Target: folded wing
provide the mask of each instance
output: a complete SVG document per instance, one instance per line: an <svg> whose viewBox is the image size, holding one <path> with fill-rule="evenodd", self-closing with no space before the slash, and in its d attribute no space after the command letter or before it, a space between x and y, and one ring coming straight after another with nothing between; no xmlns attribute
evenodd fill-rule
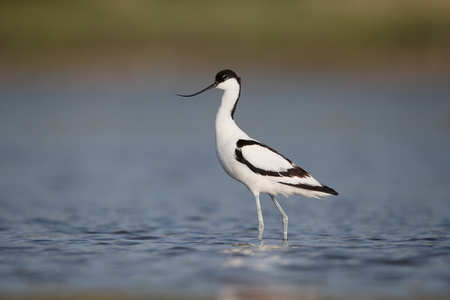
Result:
<svg viewBox="0 0 450 300"><path fill-rule="evenodd" d="M240 139L236 144L235 154L236 160L244 164L255 173L260 175L273 177L279 183L295 187L337 195L337 193L332 189L321 184L316 180L307 172L295 164L287 158L268 146L254 140L246 140Z"/></svg>

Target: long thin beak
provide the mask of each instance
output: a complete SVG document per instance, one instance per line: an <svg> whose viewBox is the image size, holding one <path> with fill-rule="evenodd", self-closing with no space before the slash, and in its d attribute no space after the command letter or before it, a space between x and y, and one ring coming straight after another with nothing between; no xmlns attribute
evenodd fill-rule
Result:
<svg viewBox="0 0 450 300"><path fill-rule="evenodd" d="M213 84L196 93L189 95L187 95L175 94L182 97L190 97L195 96L204 92L208 90L216 87L217 85L217 83L213 83Z"/></svg>

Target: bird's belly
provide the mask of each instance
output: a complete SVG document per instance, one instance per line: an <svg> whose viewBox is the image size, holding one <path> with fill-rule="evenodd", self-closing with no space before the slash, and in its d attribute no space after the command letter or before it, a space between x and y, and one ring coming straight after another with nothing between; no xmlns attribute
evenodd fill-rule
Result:
<svg viewBox="0 0 450 300"><path fill-rule="evenodd" d="M236 163L238 163L234 155L234 147L229 149L222 147L217 147L217 156L220 163L224 171L231 177L237 180L239 180L237 174L238 176L238 170L236 170Z"/></svg>
<svg viewBox="0 0 450 300"><path fill-rule="evenodd" d="M223 169L228 175L234 179L243 183L248 186L245 180L246 176L245 175L247 167L236 160L235 151L235 142L227 143L227 142L221 145L218 145L216 151L218 159Z"/></svg>
<svg viewBox="0 0 450 300"><path fill-rule="evenodd" d="M268 185L267 179L263 176L254 173L245 165L236 160L234 152L235 148L217 147L217 153L218 159L222 167L227 174L234 179L242 183L253 193L258 192L265 189L263 188Z"/></svg>
<svg viewBox="0 0 450 300"><path fill-rule="evenodd" d="M234 179L242 183L254 194L265 193L269 193L274 195L281 194L287 195L292 194L292 188L281 184L276 180L279 178L273 178L270 176L265 176L254 172L246 165L237 160L235 154L237 138L236 137L230 138L224 138L220 135L216 135L216 151L218 159L222 167L227 174ZM251 139L247 136L243 135L238 138L245 139Z"/></svg>

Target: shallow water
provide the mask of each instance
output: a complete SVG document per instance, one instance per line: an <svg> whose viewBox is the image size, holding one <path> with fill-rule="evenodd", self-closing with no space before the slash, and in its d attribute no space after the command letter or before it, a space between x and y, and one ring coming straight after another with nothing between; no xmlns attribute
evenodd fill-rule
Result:
<svg viewBox="0 0 450 300"><path fill-rule="evenodd" d="M304 81L289 79L275 83L251 81L245 86L236 116L238 124L252 136L272 146L312 173L319 181L336 189L341 195L322 201L296 197L278 199L289 216L289 241L283 244L281 218L268 196L261 197L266 228L263 241L257 240L257 219L253 196L244 187L226 176L215 159L213 123L221 92L214 91L189 101L172 96L174 92L191 92L209 84L200 80L175 91L167 86L146 87L125 83L121 85L54 82L19 82L1 88L0 131L0 291L4 294L67 293L98 291L117 291L133 294L168 294L198 296L214 296L242 290L295 295L346 297L376 296L397 297L450 296L450 141L449 110L450 88L445 84L425 82L413 83L370 82L351 79L319 79Z"/></svg>

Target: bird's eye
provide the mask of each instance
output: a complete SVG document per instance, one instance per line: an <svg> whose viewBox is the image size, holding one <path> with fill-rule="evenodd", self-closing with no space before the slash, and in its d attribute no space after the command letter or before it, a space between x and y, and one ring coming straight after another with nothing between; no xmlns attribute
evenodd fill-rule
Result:
<svg viewBox="0 0 450 300"><path fill-rule="evenodd" d="M227 75L223 75L222 78L223 80L227 80L229 77Z"/></svg>

